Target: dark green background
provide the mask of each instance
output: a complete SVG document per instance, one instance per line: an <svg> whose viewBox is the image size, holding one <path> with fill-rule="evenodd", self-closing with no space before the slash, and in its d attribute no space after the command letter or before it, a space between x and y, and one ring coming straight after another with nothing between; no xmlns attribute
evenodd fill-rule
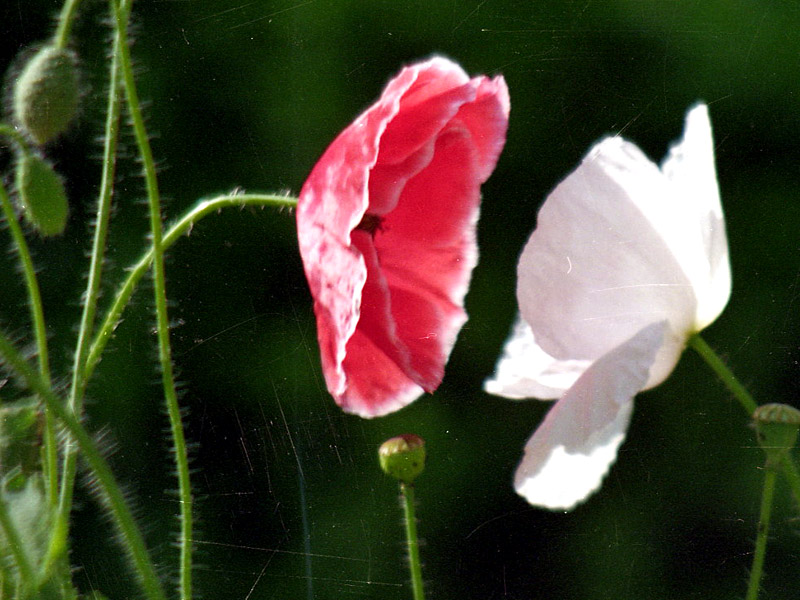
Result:
<svg viewBox="0 0 800 600"><path fill-rule="evenodd" d="M504 74L510 88L512 107L508 141L495 173L485 186L479 233L481 256L466 303L470 314L438 392L389 417L368 421L341 413L327 394L320 372L311 303L297 252L293 214L272 210L231 210L203 221L169 253L168 282L175 359L191 448L198 521L196 578L199 595L213 599L409 598L396 486L377 470L376 447L384 438L411 430L428 440L429 464L417 487L424 570L429 598L522 599L742 598L755 536L763 460L743 412L695 354L688 351L671 378L657 389L640 395L627 441L600 493L569 515L535 510L514 494L510 480L525 441L548 408L538 401L515 403L482 393L515 314L515 263L541 202L600 136L621 130L657 161L682 131L685 110L700 98L709 103L715 135L718 171L730 242L735 289L726 312L705 334L761 402L798 403L800 308L800 169L800 4L735 0L637 1L419 0L137 1L133 9L134 54L168 217L176 217L201 197L232 190L297 192L316 159L336 134L377 97L384 84L403 64L440 52L460 62L469 73ZM174 577L177 504L158 375L149 286L137 293L89 388L88 425L102 437L167 579ZM47 152L67 181L73 213L63 238L33 242L44 292L55 372L67 382L99 178L108 31L105 2L86 0L74 33L83 68L84 109L79 123ZM81 587L130 598L134 586L88 487L82 486L75 515L73 560ZM125 131L103 301L143 249L148 224L135 143ZM800 539L788 492L781 480L767 561L764 598L800 598ZM4 72L19 50L48 36L59 2L4 0L0 3L0 64ZM29 336L23 286L11 252L0 255L0 324L19 337Z"/></svg>

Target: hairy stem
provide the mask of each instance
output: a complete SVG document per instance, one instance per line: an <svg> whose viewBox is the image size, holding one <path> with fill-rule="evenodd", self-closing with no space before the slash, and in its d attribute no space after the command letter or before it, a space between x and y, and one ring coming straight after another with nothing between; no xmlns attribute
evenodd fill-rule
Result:
<svg viewBox="0 0 800 600"><path fill-rule="evenodd" d="M76 15L78 6L81 0L65 0L60 13L56 32L54 36L54 42L57 48L65 48L69 40L70 31Z"/></svg>
<svg viewBox="0 0 800 600"><path fill-rule="evenodd" d="M20 259L22 269L27 288L29 308L35 336L40 374L48 387L51 385L46 327L41 296L35 269L28 246L21 228L18 222L12 205L4 186L0 182L0 202ZM57 444L53 419L49 410L45 408L44 450L44 463L47 486L47 495L50 506L55 507L57 503L58 487L57 454Z"/></svg>
<svg viewBox="0 0 800 600"><path fill-rule="evenodd" d="M127 15L118 0L114 2L117 37L116 53L119 57L129 111L140 156L143 164L150 216L153 257L154 289L159 355L162 377L162 385L169 418L179 485L180 520L181 524L180 549L179 587L181 600L192 600L192 494L187 452L182 421L174 380L169 333L169 323L166 292L162 222L160 199L155 165L139 102L130 56L127 33Z"/></svg>
<svg viewBox="0 0 800 600"><path fill-rule="evenodd" d="M112 57L104 138L103 169L95 225L95 230L87 286L83 299L83 310L75 349L71 383L69 392L68 405L74 415L81 416L86 383L84 376L86 359L95 319L96 305L98 299L110 217L115 168L120 115L120 90L118 56L115 52ZM54 529L54 533L66 536L69 530L69 521L77 462L77 454L71 441L67 440L63 459L62 480L59 499L58 524ZM54 540L55 545L66 541Z"/></svg>
<svg viewBox="0 0 800 600"><path fill-rule="evenodd" d="M689 345L697 352L715 372L723 383L739 402L750 417L758 405L751 395L717 354L699 335L695 334L689 340ZM783 458L780 466L783 474L790 487L796 503L800 508L800 474L792 458L788 455Z"/></svg>
<svg viewBox="0 0 800 600"><path fill-rule="evenodd" d="M712 348L697 333L689 338L689 344L706 362L739 402L748 415L752 415L753 411L757 408L757 404L752 396Z"/></svg>
<svg viewBox="0 0 800 600"><path fill-rule="evenodd" d="M165 596L139 530L121 491L107 463L94 443L90 435L79 421L54 393L40 375L35 372L15 348L6 335L0 332L0 355L9 369L18 375L29 389L40 397L58 420L64 425L77 444L95 476L108 502L112 517L122 536L135 568L141 579L142 587L149 600L167 600ZM48 562L65 552L63 548L55 548L51 545L48 554Z"/></svg>
<svg viewBox="0 0 800 600"><path fill-rule="evenodd" d="M252 206L291 207L296 205L296 198L274 194L233 194L200 201L190 209L167 230L162 241L162 246L165 251L191 230L203 218L224 208ZM153 249L149 248L137 263L127 270L128 276L119 287L115 297L94 338L87 357L84 376L86 380L90 379L107 343L111 338L121 316L140 280L150 267L153 260Z"/></svg>
<svg viewBox="0 0 800 600"><path fill-rule="evenodd" d="M770 521L776 478L776 471L768 462L765 471L765 475L755 549L746 598L746 600L757 600L759 592L767 544L767 539Z"/></svg>
<svg viewBox="0 0 800 600"><path fill-rule="evenodd" d="M401 482L400 487L404 512L404 517L409 556L409 566L412 584L413 600L424 600L424 595L419 552L419 546L415 512L415 504L414 489L413 485Z"/></svg>

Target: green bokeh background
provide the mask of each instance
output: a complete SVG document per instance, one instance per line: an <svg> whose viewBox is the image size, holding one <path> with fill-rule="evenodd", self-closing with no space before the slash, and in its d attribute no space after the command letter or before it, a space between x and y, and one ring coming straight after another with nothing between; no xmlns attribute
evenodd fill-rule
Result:
<svg viewBox="0 0 800 600"><path fill-rule="evenodd" d="M800 6L795 2L726 0L650 1L391 0L177 1L137 0L134 7L134 55L168 218L179 215L199 198L230 190L298 192L312 165L335 135L372 101L401 65L439 52L459 61L469 73L504 74L510 88L512 108L507 147L484 191L479 234L481 256L467 300L470 319L459 337L440 390L394 415L369 421L341 413L327 394L320 372L311 303L297 252L293 214L272 210L231 210L206 219L170 251L167 270L174 352L192 457L198 517L196 578L199 596L216 599L409 598L396 485L379 473L376 456L378 443L398 433L415 432L428 441L429 466L416 485L428 598L522 599L742 598L744 594L756 528L763 460L743 412L695 354L688 351L667 383L639 396L627 441L600 493L568 515L532 509L512 491L511 478L525 441L547 410L547 403L506 401L481 392L514 318L515 262L545 196L602 135L621 131L657 161L681 134L685 110L700 98L709 103L715 135L719 179L728 226L735 289L728 307L704 337L721 352L760 402L798 403L800 348L800 170ZM155 349L150 288L142 286L89 386L88 425L101 436L113 466L126 487L167 581L175 577L177 507ZM67 382L90 244L90 227L99 181L107 50L106 3L86 0L74 33L83 68L84 109L79 124L47 151L68 184L72 210L67 233L57 240L33 240L46 306L55 373ZM135 586L88 485L81 487L75 512L73 561L79 585L119 598L135 597ZM103 302L144 248L148 224L142 180L132 135L124 132ZM800 534L786 486L780 481L766 566L765 598L800 598ZM0 1L0 66L5 72L19 51L46 38L60 5L52 0ZM24 289L12 252L0 255L0 324L15 335L30 340ZM0 165L7 172L9 153L1 150Z"/></svg>

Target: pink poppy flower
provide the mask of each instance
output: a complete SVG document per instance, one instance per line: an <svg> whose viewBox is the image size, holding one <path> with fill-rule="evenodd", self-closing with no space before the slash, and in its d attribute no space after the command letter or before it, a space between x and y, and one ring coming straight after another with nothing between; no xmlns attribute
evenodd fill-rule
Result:
<svg viewBox="0 0 800 600"><path fill-rule="evenodd" d="M424 393L435 390L443 378L444 367L458 333L467 318L463 304L472 270L477 261L476 224L479 210L480 186L492 173L505 141L509 109L508 91L503 78L469 77L457 64L440 57L406 67L389 82L381 97L336 138L315 166L300 193L297 211L299 247L314 303L323 372L330 393L345 411L372 418L398 410Z"/></svg>

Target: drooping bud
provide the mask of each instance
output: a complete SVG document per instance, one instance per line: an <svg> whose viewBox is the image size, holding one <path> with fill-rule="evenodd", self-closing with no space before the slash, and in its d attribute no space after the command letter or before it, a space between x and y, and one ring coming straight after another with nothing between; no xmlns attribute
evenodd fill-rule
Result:
<svg viewBox="0 0 800 600"><path fill-rule="evenodd" d="M66 130L78 110L79 92L76 55L70 50L47 45L38 50L27 62L16 81L13 93L13 112L16 123L22 129L39 145L47 143Z"/></svg>
<svg viewBox="0 0 800 600"><path fill-rule="evenodd" d="M789 450L795 446L800 428L800 410L784 404L773 403L760 406L753 412L753 418L756 428L758 442L767 455L768 463L777 464Z"/></svg>
<svg viewBox="0 0 800 600"><path fill-rule="evenodd" d="M381 469L387 474L406 484L411 484L424 470L426 454L424 440L419 436L412 434L404 434L388 440L381 445L378 452Z"/></svg>
<svg viewBox="0 0 800 600"><path fill-rule="evenodd" d="M42 158L33 154L22 154L16 165L16 184L20 201L24 209L26 217L33 226L44 236L51 236L61 234L65 229L68 213L68 204L65 189L60 177L53 169L51 165Z"/></svg>

